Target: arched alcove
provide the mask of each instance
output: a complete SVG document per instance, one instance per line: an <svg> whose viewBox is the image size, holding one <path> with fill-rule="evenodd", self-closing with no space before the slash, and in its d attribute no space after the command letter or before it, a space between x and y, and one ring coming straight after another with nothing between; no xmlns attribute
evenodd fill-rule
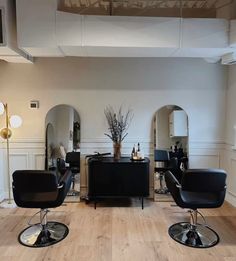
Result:
<svg viewBox="0 0 236 261"><path fill-rule="evenodd" d="M165 149L169 150L173 146L176 146L177 141L177 146L182 148L188 154L188 116L186 112L180 107L176 105L167 105L158 109L155 114L154 119L154 147L158 149Z"/></svg>
<svg viewBox="0 0 236 261"><path fill-rule="evenodd" d="M175 105L165 105L157 110L154 116L153 125L154 149L165 150L169 152L170 159L175 156L178 160L179 167L181 163L180 161L184 159L185 168L187 167L189 148L189 135L188 120L188 116L184 109L179 106ZM170 199L170 197L167 192L167 194L158 195L157 193L154 193L154 200L159 201L166 201ZM154 174L154 191L160 191L159 186L160 188L159 176ZM158 163L155 163L156 168Z"/></svg>
<svg viewBox="0 0 236 261"><path fill-rule="evenodd" d="M46 115L45 122L45 138L46 136L45 145L46 150L45 157L45 169L49 170L54 171L59 175L61 174L58 164L58 159L60 159L64 162L66 158L66 154L73 151L80 152L80 128L81 124L79 114L72 106L61 104L62 105L57 105L50 109ZM76 191L79 192L80 190L80 174L75 175L75 181ZM78 197L68 197L67 201L78 201ZM80 165L80 154L78 153L79 157L78 161ZM76 193L77 196L80 193Z"/></svg>

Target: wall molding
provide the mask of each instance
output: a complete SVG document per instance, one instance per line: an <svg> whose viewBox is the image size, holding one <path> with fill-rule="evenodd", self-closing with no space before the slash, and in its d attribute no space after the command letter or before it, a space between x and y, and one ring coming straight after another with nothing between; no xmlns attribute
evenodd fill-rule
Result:
<svg viewBox="0 0 236 261"><path fill-rule="evenodd" d="M44 168L45 158L45 154L43 153L34 153L36 152L32 153L32 158L30 162L35 164L33 164L33 165L29 167L32 169L38 169L36 170L44 169L43 166Z"/></svg>
<svg viewBox="0 0 236 261"><path fill-rule="evenodd" d="M236 153L236 148L233 144L225 143L225 150L230 151Z"/></svg>
<svg viewBox="0 0 236 261"><path fill-rule="evenodd" d="M10 139L9 142L10 151L12 149L25 149L23 148L33 149L37 148L40 149L45 148L45 141L41 139ZM1 146L0 148L6 149L6 143L3 139L1 142Z"/></svg>
<svg viewBox="0 0 236 261"><path fill-rule="evenodd" d="M209 150L214 149L212 150L219 149L223 149L225 148L225 144L224 141L220 140L212 141L200 141L202 140L196 141L191 141L190 139L189 146L189 150L198 149L207 149Z"/></svg>
<svg viewBox="0 0 236 261"><path fill-rule="evenodd" d="M23 138L21 139L14 139L10 140L10 158L14 157L25 155L26 159L26 169L44 169L45 143L43 138ZM215 164L220 164L223 149L225 149L224 143L220 140L214 141L195 141L189 141L189 159L197 164L203 159L205 159L205 164L208 164L206 159L208 159ZM96 151L101 152L108 152L113 153L113 145L111 140L105 137L89 138L83 138L82 136L81 143L81 195L85 195L87 192L87 170L84 169L87 168L85 160L85 155L92 154ZM154 144L151 139L131 137L127 137L122 144L122 154L125 156L129 156L134 144L140 143L141 149L145 156L150 158L150 197L153 193L154 179L153 175L154 163ZM5 178L5 168L6 146L5 141L0 141L0 168L2 165L3 175ZM4 182L3 186L0 190L2 189L3 193L0 193L0 200L1 198L1 194L7 194L6 182ZM15 158L14 165L15 168L17 164L17 159ZM23 166L22 165L19 161L19 166Z"/></svg>
<svg viewBox="0 0 236 261"><path fill-rule="evenodd" d="M19 140L10 141L10 149L9 153L10 165L10 169L11 173L18 169L43 169L45 164L42 164L44 161L45 146L43 141L39 139L17 139ZM0 174L1 181L0 184L0 197L6 198L8 195L7 174L6 163L6 146L5 141L0 142L0 170L2 170ZM42 159L38 159L39 156Z"/></svg>
<svg viewBox="0 0 236 261"><path fill-rule="evenodd" d="M236 167L235 161L236 163L236 152L233 148L233 145L228 143L225 143L224 154L222 155L223 159L223 164L222 168L224 168L228 174L227 181L226 181L228 185L226 196L226 201L227 201L231 204L236 207L236 194L233 190L232 192L232 188L231 184L235 184L234 183L236 179L235 176L236 170L235 165Z"/></svg>
<svg viewBox="0 0 236 261"><path fill-rule="evenodd" d="M223 140L210 141L208 140L191 140L190 138L189 144L189 148L192 149L224 149L226 145L232 149L233 145L225 143ZM11 148L26 147L30 148L41 147L39 148L45 147L45 140L42 138L19 138L17 139L10 139L10 144ZM81 147L91 147L93 143L94 144L100 144L99 148L100 147L112 147L112 141L109 139L105 137L89 138L85 138L81 137ZM154 142L150 139L134 137L128 137L121 143L125 147L129 147L134 145L132 144L136 144L139 142L141 145L148 146L148 145L152 147ZM3 140L0 141L0 146L4 148L6 147L6 142Z"/></svg>

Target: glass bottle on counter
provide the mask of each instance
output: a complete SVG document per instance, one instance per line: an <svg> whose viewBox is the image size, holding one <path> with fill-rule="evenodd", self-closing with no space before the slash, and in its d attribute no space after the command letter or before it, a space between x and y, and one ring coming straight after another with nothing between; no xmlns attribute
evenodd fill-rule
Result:
<svg viewBox="0 0 236 261"><path fill-rule="evenodd" d="M135 155L135 146L134 144L131 155L131 159L133 159Z"/></svg>
<svg viewBox="0 0 236 261"><path fill-rule="evenodd" d="M137 156L138 159L142 158L141 152L140 149L140 143L138 143Z"/></svg>

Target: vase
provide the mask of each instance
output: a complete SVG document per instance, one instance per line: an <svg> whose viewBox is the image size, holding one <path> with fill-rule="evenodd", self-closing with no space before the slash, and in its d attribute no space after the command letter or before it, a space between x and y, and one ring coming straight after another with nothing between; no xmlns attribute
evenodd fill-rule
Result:
<svg viewBox="0 0 236 261"><path fill-rule="evenodd" d="M115 160L119 160L121 157L121 143L113 143L113 148L114 158Z"/></svg>

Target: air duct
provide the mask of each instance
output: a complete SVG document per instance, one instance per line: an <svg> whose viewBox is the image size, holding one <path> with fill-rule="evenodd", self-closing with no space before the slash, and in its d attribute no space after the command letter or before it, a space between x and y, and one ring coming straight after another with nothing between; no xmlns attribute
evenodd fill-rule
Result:
<svg viewBox="0 0 236 261"><path fill-rule="evenodd" d="M221 64L226 65L231 65L236 64L236 53L234 52L230 52L232 53L228 53L222 56L221 60Z"/></svg>

